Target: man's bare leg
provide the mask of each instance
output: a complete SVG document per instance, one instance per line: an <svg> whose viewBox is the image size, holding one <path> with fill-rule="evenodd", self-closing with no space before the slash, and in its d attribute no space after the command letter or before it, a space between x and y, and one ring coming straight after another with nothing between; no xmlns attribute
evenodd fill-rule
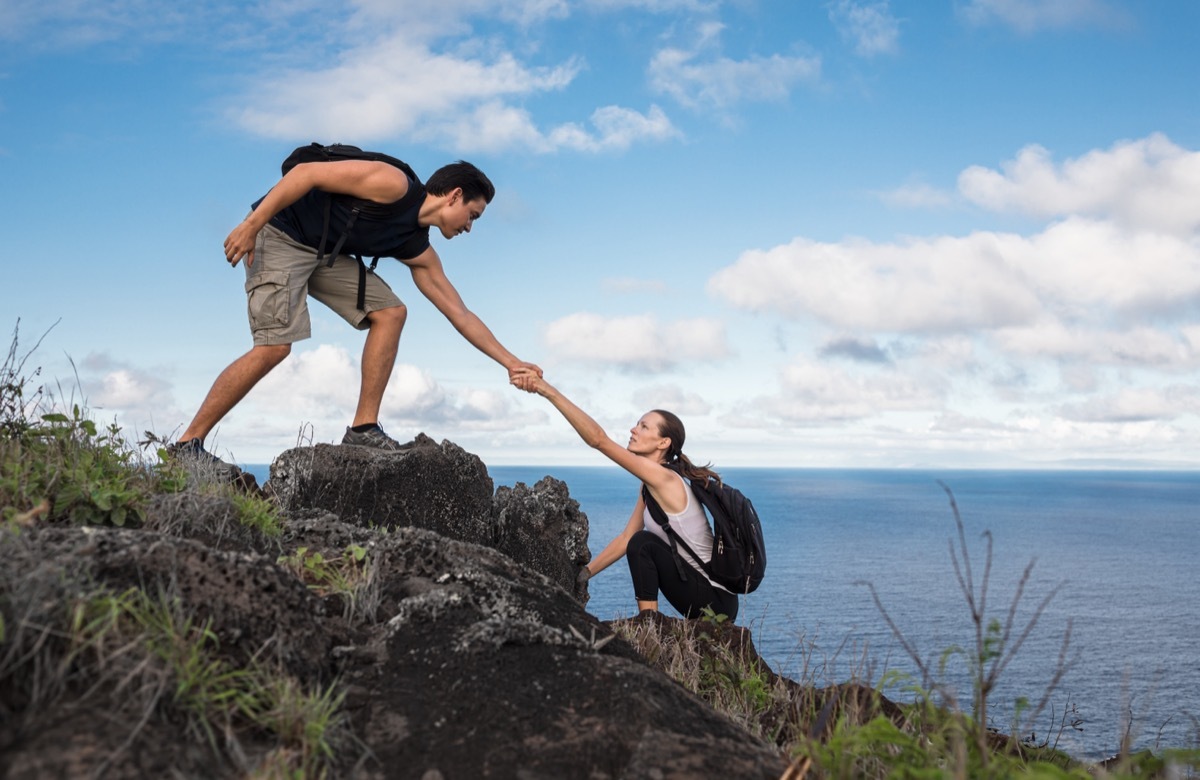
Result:
<svg viewBox="0 0 1200 780"><path fill-rule="evenodd" d="M288 356L292 345L257 345L229 365L217 378L191 423L178 440L182 442L195 438L204 439L212 429L259 381Z"/></svg>
<svg viewBox="0 0 1200 780"><path fill-rule="evenodd" d="M378 423L380 406L396 360L399 340L406 320L407 308L402 305L373 311L366 316L370 324L363 349L361 361L361 382L359 400L352 425L356 426L371 423Z"/></svg>

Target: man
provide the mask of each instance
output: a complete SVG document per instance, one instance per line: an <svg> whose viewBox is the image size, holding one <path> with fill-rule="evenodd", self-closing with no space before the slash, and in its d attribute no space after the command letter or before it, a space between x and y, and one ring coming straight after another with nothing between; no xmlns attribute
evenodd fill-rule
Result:
<svg viewBox="0 0 1200 780"><path fill-rule="evenodd" d="M361 358L361 384L356 411L341 443L395 450L403 448L379 426L379 408L392 371L407 309L386 283L373 273L362 273L360 262L349 255L393 257L407 265L417 288L472 345L508 369L510 381L521 371L542 372L537 366L519 360L503 346L483 322L468 309L445 274L438 254L429 243L429 228L436 227L447 240L469 231L495 195L489 179L472 164L461 161L439 169L424 185L387 161L341 159L334 161L306 162L294 165L224 240L225 258L234 268L243 258L253 347L219 374L196 415L170 452L205 462L220 462L203 448L204 437L255 385L289 355L293 343L311 336L307 296L320 301L357 328L368 330ZM327 243L342 248L332 263L320 256L329 250Z"/></svg>

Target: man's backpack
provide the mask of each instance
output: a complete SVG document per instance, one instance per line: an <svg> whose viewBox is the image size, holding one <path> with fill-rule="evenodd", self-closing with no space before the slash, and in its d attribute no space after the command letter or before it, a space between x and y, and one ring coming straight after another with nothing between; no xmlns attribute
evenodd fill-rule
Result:
<svg viewBox="0 0 1200 780"><path fill-rule="evenodd" d="M711 519L714 538L711 561L705 563L687 544L669 524L665 513L643 484L642 495L651 516L663 529L671 541L677 568L682 579L688 579L677 546L682 546L701 566L710 579L736 594L748 594L757 589L765 574L766 556L760 520L750 500L737 489L711 478L703 482L688 480L692 493L705 509Z"/></svg>
<svg viewBox="0 0 1200 780"><path fill-rule="evenodd" d="M356 146L341 144L324 145L315 142L297 148L282 162L281 171L284 176L297 165L302 163L350 160L364 160L384 162L398 168L416 183L401 200L393 204L381 204L344 195L333 196L350 205L350 213L347 219L345 230L330 252L327 265L331 266L340 253L358 216L362 214L381 219L405 212L413 206L417 200L424 197L424 189L421 180L410 166L401 160L381 152L365 151ZM326 204L322 233L318 248L318 264L323 260L329 231L332 202L332 197ZM365 281L368 268L363 262L361 256L354 255L359 264L358 309L364 309ZM378 257L374 257L369 269L373 273L378 263Z"/></svg>

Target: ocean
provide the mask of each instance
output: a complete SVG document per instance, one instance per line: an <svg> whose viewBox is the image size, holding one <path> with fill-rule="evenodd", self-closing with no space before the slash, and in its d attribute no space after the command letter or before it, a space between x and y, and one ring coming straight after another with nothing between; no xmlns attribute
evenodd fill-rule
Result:
<svg viewBox="0 0 1200 780"><path fill-rule="evenodd" d="M924 685L909 652L915 652L969 712L972 688L964 654L949 651L974 648L976 631L953 561L964 562L950 500L951 493L961 515L975 601L987 576L984 623L1012 624L1010 645L1035 621L1018 651L1009 658L988 701L992 725L1008 733L1034 734L1083 759L1116 754L1126 733L1135 748L1200 747L1200 586L1196 567L1200 546L1200 474L1192 472L1128 471L953 471L729 468L721 475L751 498L762 520L768 556L767 576L758 591L743 598L737 623L751 628L758 651L777 673L822 685L856 678L878 686L888 671L912 676L884 691L895 700L911 698L906 684ZM595 554L626 524L640 485L627 472L611 467L508 466L488 468L496 485L532 484L548 474L564 481L590 522L590 549ZM618 562L591 580L588 611L603 621L636 613L627 567ZM1013 728L1019 698L1036 707L1054 677L1069 630L1066 658L1071 664L1038 719L1026 728ZM880 606L904 639L898 640Z"/></svg>

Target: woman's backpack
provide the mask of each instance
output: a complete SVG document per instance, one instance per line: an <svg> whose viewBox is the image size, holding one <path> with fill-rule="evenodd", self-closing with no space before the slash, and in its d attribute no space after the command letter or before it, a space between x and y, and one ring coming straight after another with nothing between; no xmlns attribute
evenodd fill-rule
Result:
<svg viewBox="0 0 1200 780"><path fill-rule="evenodd" d="M714 538L711 561L704 562L670 526L666 514L643 485L642 496L651 516L663 529L671 541L677 567L682 578L686 580L686 573L676 545L682 546L701 566L710 579L736 594L748 594L757 589L765 574L766 556L760 520L750 500L737 489L711 478L703 482L688 480L692 493L706 510L711 521Z"/></svg>

